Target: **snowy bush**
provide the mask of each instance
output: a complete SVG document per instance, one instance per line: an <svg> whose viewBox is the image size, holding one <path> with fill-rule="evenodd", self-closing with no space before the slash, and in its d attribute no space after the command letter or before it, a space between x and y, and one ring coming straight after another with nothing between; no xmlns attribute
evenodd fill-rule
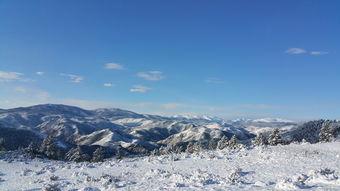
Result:
<svg viewBox="0 0 340 191"><path fill-rule="evenodd" d="M322 168L322 169L310 171L308 175L309 176L309 180L307 181L314 182L322 182L320 183L327 182L338 181L339 183L340 184L338 176L335 175L335 171L328 168Z"/></svg>
<svg viewBox="0 0 340 191"><path fill-rule="evenodd" d="M60 178L59 177L55 175L51 175L49 179L51 181L56 181Z"/></svg>
<svg viewBox="0 0 340 191"><path fill-rule="evenodd" d="M228 182L234 184L240 182L241 175L242 171L242 169L238 168L234 169L233 169L227 177Z"/></svg>
<svg viewBox="0 0 340 191"><path fill-rule="evenodd" d="M275 189L282 190L286 190L290 191L295 190L299 190L301 187L295 182L291 179L289 178L285 178L287 179L282 179L278 181L278 182L277 184L276 182Z"/></svg>
<svg viewBox="0 0 340 191"><path fill-rule="evenodd" d="M49 184L44 187L44 191L61 191L60 185L57 183L53 184Z"/></svg>

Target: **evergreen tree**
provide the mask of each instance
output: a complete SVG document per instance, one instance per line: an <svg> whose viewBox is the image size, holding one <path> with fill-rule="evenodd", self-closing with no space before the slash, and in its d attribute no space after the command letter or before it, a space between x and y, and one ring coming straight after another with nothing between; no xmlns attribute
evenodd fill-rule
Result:
<svg viewBox="0 0 340 191"><path fill-rule="evenodd" d="M278 134L280 133L278 128L277 128L271 133L273 134L270 134L268 142L269 142L269 144L274 146L279 144L282 143L282 140L280 135Z"/></svg>
<svg viewBox="0 0 340 191"><path fill-rule="evenodd" d="M330 121L326 120L328 121L325 121L322 125L321 129L320 130L319 137L319 141L322 142L330 142L331 140L334 136L331 129L330 128Z"/></svg>
<svg viewBox="0 0 340 191"><path fill-rule="evenodd" d="M28 147L25 148L25 152L27 153L28 157L33 158L35 158L38 154L39 156L39 150L37 145L32 142L31 142Z"/></svg>
<svg viewBox="0 0 340 191"><path fill-rule="evenodd" d="M224 135L217 144L217 148L221 150L227 147L228 147L228 138Z"/></svg>
<svg viewBox="0 0 340 191"><path fill-rule="evenodd" d="M259 146L264 146L266 143L265 139L262 133L261 133L257 134L257 135L254 141L253 140L253 145L254 147Z"/></svg>
<svg viewBox="0 0 340 191"><path fill-rule="evenodd" d="M43 142L40 148L40 152L42 153L47 157L51 159L56 159L54 160L60 159L60 152L58 150L57 143L55 138L51 136L47 136L43 141Z"/></svg>
<svg viewBox="0 0 340 191"><path fill-rule="evenodd" d="M194 143L193 142L189 142L186 147L185 153L186 152L193 153L194 151Z"/></svg>
<svg viewBox="0 0 340 191"><path fill-rule="evenodd" d="M122 155L120 150L119 148L115 154L115 159L117 160L121 160L122 159Z"/></svg>
<svg viewBox="0 0 340 191"><path fill-rule="evenodd" d="M233 135L228 143L228 148L232 149L236 149L240 148L240 146L237 138L236 135Z"/></svg>
<svg viewBox="0 0 340 191"><path fill-rule="evenodd" d="M5 144L5 142L3 138L0 138L0 151L6 151Z"/></svg>
<svg viewBox="0 0 340 191"><path fill-rule="evenodd" d="M203 150L204 148L204 144L201 142L195 142L193 145L193 152L199 152Z"/></svg>
<svg viewBox="0 0 340 191"><path fill-rule="evenodd" d="M155 149L151 151L150 154L152 156L158 156L160 153L159 149Z"/></svg>
<svg viewBox="0 0 340 191"><path fill-rule="evenodd" d="M92 161L93 162L102 162L104 159L104 155L102 147L100 147L96 149L93 154Z"/></svg>
<svg viewBox="0 0 340 191"><path fill-rule="evenodd" d="M217 146L218 143L213 139L211 139L208 144L208 149L211 150L216 150Z"/></svg>
<svg viewBox="0 0 340 191"><path fill-rule="evenodd" d="M65 159L69 161L80 162L88 161L90 160L90 156L88 154L84 153L80 146L78 146L76 147L71 149L67 152L65 158L67 158Z"/></svg>

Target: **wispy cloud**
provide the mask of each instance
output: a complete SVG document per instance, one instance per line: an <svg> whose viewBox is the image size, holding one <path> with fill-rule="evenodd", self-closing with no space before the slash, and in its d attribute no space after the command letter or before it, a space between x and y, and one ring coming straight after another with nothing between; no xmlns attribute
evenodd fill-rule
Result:
<svg viewBox="0 0 340 191"><path fill-rule="evenodd" d="M105 69L116 70L123 70L126 68L122 65L117 63L109 63L105 64Z"/></svg>
<svg viewBox="0 0 340 191"><path fill-rule="evenodd" d="M141 72L137 73L137 75L138 77L143 78L147 80L154 81L156 81L164 79L164 76L163 76L161 71L150 71L148 72Z"/></svg>
<svg viewBox="0 0 340 191"><path fill-rule="evenodd" d="M23 74L18 72L8 72L0 71L0 81L22 81L25 79L22 79Z"/></svg>
<svg viewBox="0 0 340 191"><path fill-rule="evenodd" d="M104 83L103 86L108 87L114 87L115 85L111 83Z"/></svg>
<svg viewBox="0 0 340 191"><path fill-rule="evenodd" d="M188 106L187 105L179 103L159 103L145 102L141 102L139 103L133 103L128 105L130 106L140 108L145 108L150 109L150 108L154 109L169 110L173 110L181 108Z"/></svg>
<svg viewBox="0 0 340 191"><path fill-rule="evenodd" d="M51 97L49 93L45 91L40 91L36 93L36 97L40 100L44 102L49 100Z"/></svg>
<svg viewBox="0 0 340 191"><path fill-rule="evenodd" d="M46 74L43 72L36 72L36 75L41 75L39 76Z"/></svg>
<svg viewBox="0 0 340 191"><path fill-rule="evenodd" d="M254 109L283 109L286 107L284 106L274 105L258 104L241 104L240 106L241 108Z"/></svg>
<svg viewBox="0 0 340 191"><path fill-rule="evenodd" d="M325 51L324 51L313 51L309 53L312 55L324 55L329 53Z"/></svg>
<svg viewBox="0 0 340 191"><path fill-rule="evenodd" d="M136 92L143 93L150 90L152 89L146 86L140 85L134 85L132 89L130 89L130 92Z"/></svg>
<svg viewBox="0 0 340 191"><path fill-rule="evenodd" d="M288 53L286 54L303 54L307 53L307 51L301 48L290 48L284 52Z"/></svg>
<svg viewBox="0 0 340 191"><path fill-rule="evenodd" d="M78 75L70 74L66 74L62 73L59 75L64 76L65 76L69 78L71 82L75 83L79 83L84 80L84 77Z"/></svg>
<svg viewBox="0 0 340 191"><path fill-rule="evenodd" d="M14 91L16 92L23 93L21 94L27 93L27 88L20 86L16 86L15 88L14 86Z"/></svg>
<svg viewBox="0 0 340 191"><path fill-rule="evenodd" d="M224 82L224 81L214 77L210 77L205 80L203 81L206 83L219 84L223 84Z"/></svg>
<svg viewBox="0 0 340 191"><path fill-rule="evenodd" d="M161 104L162 108L167 109L176 109L181 108L185 106L185 104L175 103L164 103L166 104Z"/></svg>

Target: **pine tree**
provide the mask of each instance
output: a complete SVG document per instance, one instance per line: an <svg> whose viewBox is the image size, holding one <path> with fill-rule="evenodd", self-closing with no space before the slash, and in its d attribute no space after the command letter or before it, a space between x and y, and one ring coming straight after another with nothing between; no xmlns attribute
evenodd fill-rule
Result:
<svg viewBox="0 0 340 191"><path fill-rule="evenodd" d="M28 147L25 148L25 152L27 153L28 157L33 158L35 158L38 154L39 156L39 150L37 145L32 142L31 142Z"/></svg>
<svg viewBox="0 0 340 191"><path fill-rule="evenodd" d="M236 135L233 135L228 143L228 148L232 149L236 149L240 148L240 146L237 138Z"/></svg>
<svg viewBox="0 0 340 191"><path fill-rule="evenodd" d="M43 141L43 142L40 148L40 152L44 154L47 157L51 159L60 159L60 156L57 145L56 140L55 138L51 136L47 136Z"/></svg>
<svg viewBox="0 0 340 191"><path fill-rule="evenodd" d="M192 147L194 147L194 143L193 142L189 142L186 147L185 153L186 152L193 153L194 152L194 148Z"/></svg>
<svg viewBox="0 0 340 191"><path fill-rule="evenodd" d="M334 138L334 136L330 128L330 121L325 121L322 125L322 126L320 130L319 137L319 141L322 142L330 142L332 138L333 136Z"/></svg>
<svg viewBox="0 0 340 191"><path fill-rule="evenodd" d="M100 147L96 149L93 154L92 161L93 162L102 162L104 159L104 155L102 147Z"/></svg>
<svg viewBox="0 0 340 191"><path fill-rule="evenodd" d="M228 147L228 138L224 135L217 144L217 148L221 150L227 147Z"/></svg>
<svg viewBox="0 0 340 191"><path fill-rule="evenodd" d="M208 144L208 149L211 150L216 150L217 146L218 143L213 139L211 139Z"/></svg>
<svg viewBox="0 0 340 191"><path fill-rule="evenodd" d="M119 148L115 154L115 159L119 161L122 159L122 155L120 150Z"/></svg>
<svg viewBox="0 0 340 191"><path fill-rule="evenodd" d="M78 146L76 147L71 149L67 152L65 158L67 158L65 159L69 161L80 162L88 161L90 160L90 156L83 152L83 151L80 146Z"/></svg>
<svg viewBox="0 0 340 191"><path fill-rule="evenodd" d="M5 144L5 142L3 138L0 138L0 151L6 151Z"/></svg>
<svg viewBox="0 0 340 191"><path fill-rule="evenodd" d="M270 135L268 140L269 144L274 146L279 144L282 143L282 140L280 135L278 134L280 133L278 128L276 128Z"/></svg>
<svg viewBox="0 0 340 191"><path fill-rule="evenodd" d="M199 152L203 150L204 148L204 146L202 142L195 142L193 145L193 152Z"/></svg>
<svg viewBox="0 0 340 191"><path fill-rule="evenodd" d="M257 134L257 135L254 141L253 140L253 145L254 147L259 146L264 146L266 143L265 139L262 133L261 133Z"/></svg>

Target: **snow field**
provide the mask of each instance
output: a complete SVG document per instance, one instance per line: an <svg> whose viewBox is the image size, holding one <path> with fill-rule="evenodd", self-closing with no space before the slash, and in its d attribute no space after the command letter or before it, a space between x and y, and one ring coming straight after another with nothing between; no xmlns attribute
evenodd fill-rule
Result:
<svg viewBox="0 0 340 191"><path fill-rule="evenodd" d="M100 163L78 163L37 159L32 160L13 153L0 155L0 190L26 190L33 191L55 189L74 191L123 190L307 190L340 190L340 181L339 177L340 167L340 141L331 143L307 144L294 144L283 146L244 149L239 151L220 150L157 156L134 158L125 158L119 161L113 159Z"/></svg>

